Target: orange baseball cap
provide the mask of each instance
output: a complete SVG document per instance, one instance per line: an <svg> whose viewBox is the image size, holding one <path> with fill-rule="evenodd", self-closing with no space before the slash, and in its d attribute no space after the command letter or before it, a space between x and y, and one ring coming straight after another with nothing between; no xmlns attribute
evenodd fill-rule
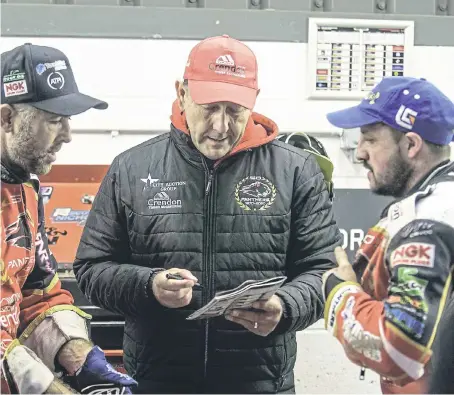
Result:
<svg viewBox="0 0 454 395"><path fill-rule="evenodd" d="M187 80L191 96L196 104L206 104L224 101L236 103L250 109L254 107L258 91L258 82L257 78L258 70L256 57L250 48L241 42L226 35L222 35L205 39L196 45L190 52L184 74L184 79Z"/></svg>

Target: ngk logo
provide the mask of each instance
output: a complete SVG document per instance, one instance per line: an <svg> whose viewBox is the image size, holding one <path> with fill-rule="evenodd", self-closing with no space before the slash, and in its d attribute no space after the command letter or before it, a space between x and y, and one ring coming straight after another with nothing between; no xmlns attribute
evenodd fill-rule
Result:
<svg viewBox="0 0 454 395"><path fill-rule="evenodd" d="M28 93L26 82L25 80L20 80L22 81L19 81L4 83L4 89L5 97L7 97L19 95Z"/></svg>
<svg viewBox="0 0 454 395"><path fill-rule="evenodd" d="M429 267L434 267L435 250L435 246L433 244L421 243L409 243L401 246L394 250L391 256L391 266L393 267L399 265L409 265Z"/></svg>

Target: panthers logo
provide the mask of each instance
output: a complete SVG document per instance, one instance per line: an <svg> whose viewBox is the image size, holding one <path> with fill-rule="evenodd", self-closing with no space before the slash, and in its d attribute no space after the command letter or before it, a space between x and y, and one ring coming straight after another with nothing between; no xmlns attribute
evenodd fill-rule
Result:
<svg viewBox="0 0 454 395"><path fill-rule="evenodd" d="M273 203L277 194L275 186L266 178L259 176L251 176L245 178L238 183L235 189L235 199L239 206L246 211L256 211L258 210L263 211L269 208Z"/></svg>
<svg viewBox="0 0 454 395"><path fill-rule="evenodd" d="M258 181L248 185L244 186L241 190L240 192L246 195L258 198L269 196L271 194L272 190L268 185L259 181Z"/></svg>

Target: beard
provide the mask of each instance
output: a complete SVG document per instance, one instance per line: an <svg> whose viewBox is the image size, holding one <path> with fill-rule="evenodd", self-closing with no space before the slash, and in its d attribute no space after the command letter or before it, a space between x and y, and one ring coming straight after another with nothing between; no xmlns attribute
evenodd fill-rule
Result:
<svg viewBox="0 0 454 395"><path fill-rule="evenodd" d="M45 152L40 152L39 148L39 143L36 139L36 134L34 130L33 125L35 118L34 116L25 116L21 121L15 133L15 138L10 147L9 151L10 158L14 164L18 166L27 173L31 173L39 175L43 175L48 173L52 166L46 159L47 156Z"/></svg>
<svg viewBox="0 0 454 395"><path fill-rule="evenodd" d="M384 196L401 197L407 192L409 182L413 175L413 170L407 162L403 158L400 153L400 149L390 156L386 168L382 174L376 174L366 163L365 167L372 171L375 182L375 185L370 188L375 194Z"/></svg>

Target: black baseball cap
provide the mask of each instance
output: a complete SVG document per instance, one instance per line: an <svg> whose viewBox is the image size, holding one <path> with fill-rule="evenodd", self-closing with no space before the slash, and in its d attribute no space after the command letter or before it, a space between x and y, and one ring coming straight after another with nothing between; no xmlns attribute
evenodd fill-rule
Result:
<svg viewBox="0 0 454 395"><path fill-rule="evenodd" d="M56 48L27 43L1 54L1 73L2 81L1 104L12 104L25 103L42 110L62 116L70 116L82 113L92 108L99 109L106 109L109 105L105 102L79 92L70 63L65 54Z"/></svg>

